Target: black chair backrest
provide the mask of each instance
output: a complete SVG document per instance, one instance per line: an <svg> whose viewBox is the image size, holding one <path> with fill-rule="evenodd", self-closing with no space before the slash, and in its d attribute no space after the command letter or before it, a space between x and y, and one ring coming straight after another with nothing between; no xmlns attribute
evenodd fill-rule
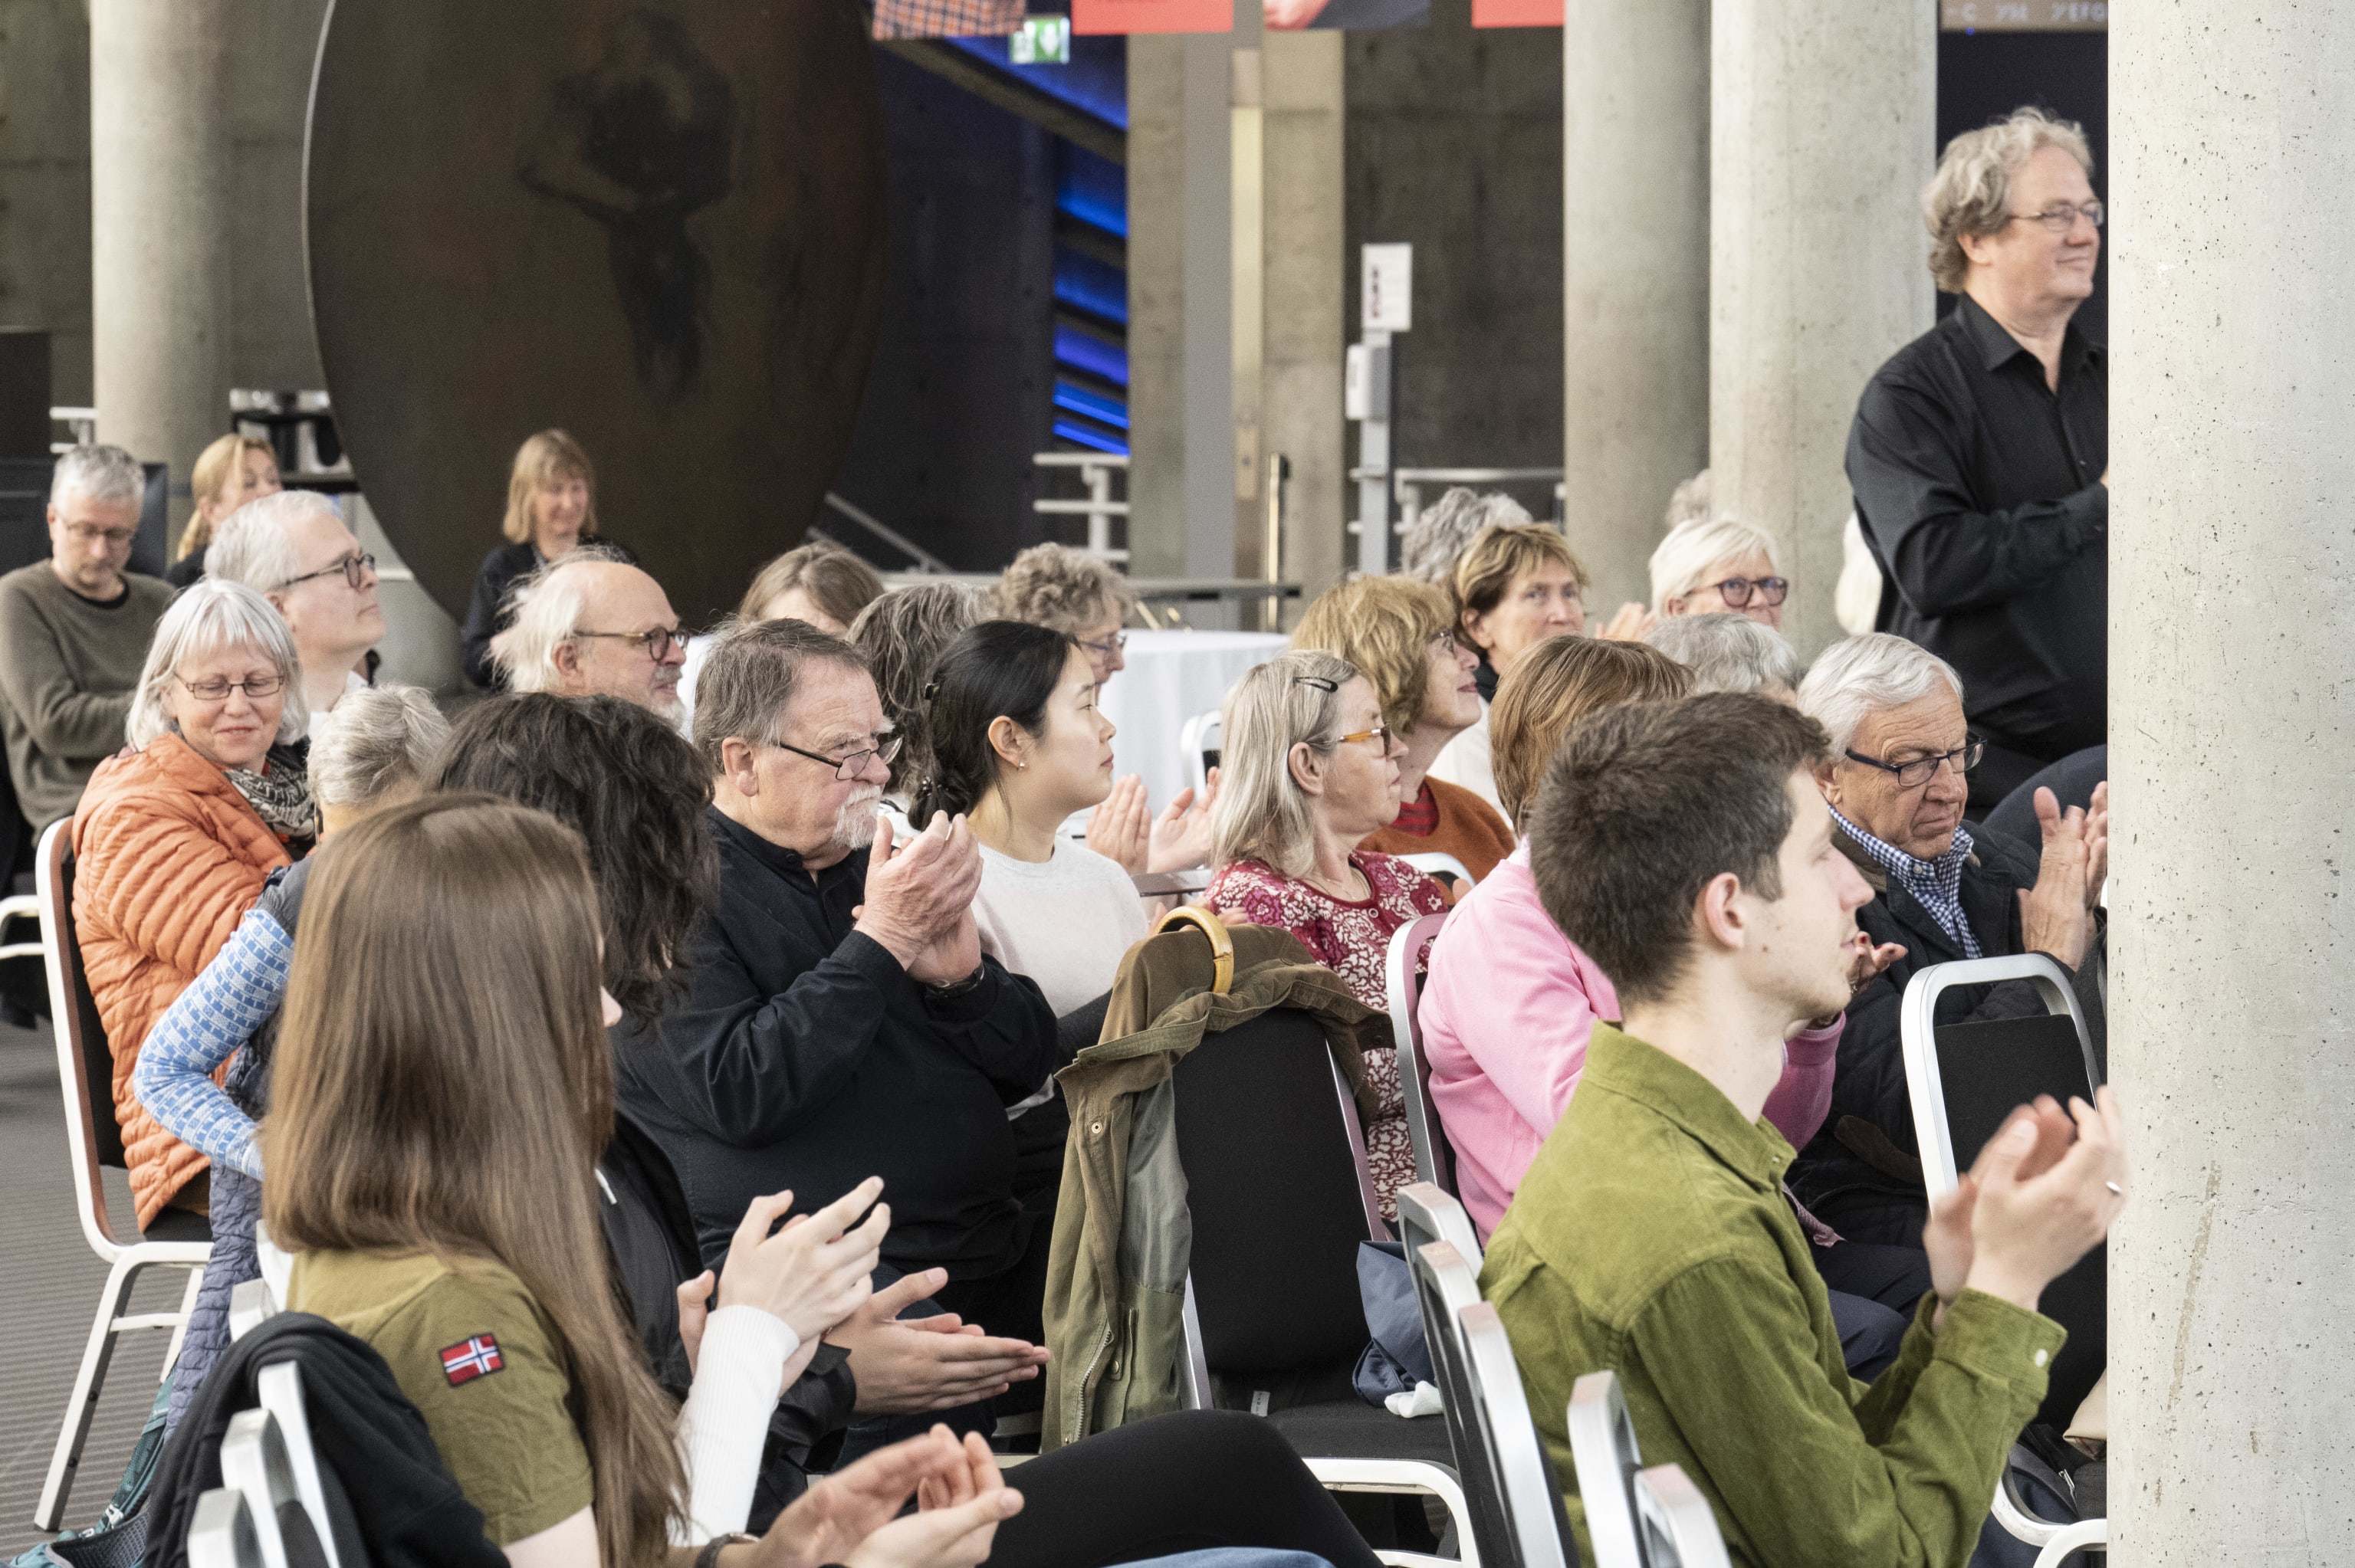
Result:
<svg viewBox="0 0 2355 1568"><path fill-rule="evenodd" d="M2071 1097L2091 1099L2083 1048L2071 1020L2063 1013L2031 1017L1943 1024L1935 1032L1939 1077L1956 1166L1966 1171L2014 1108L2047 1093L2065 1106ZM2048 1372L2048 1394L2039 1415L2064 1427L2106 1366L2106 1244L2046 1287L2038 1309L2068 1330L2069 1340Z"/></svg>
<svg viewBox="0 0 2355 1568"><path fill-rule="evenodd" d="M86 1108L101 1167L127 1169L126 1153L112 1099L113 1062L107 1035L84 968L72 909L76 860L69 844L62 848L58 876L61 955L68 987L79 1022L79 1043L84 1068Z"/></svg>
<svg viewBox="0 0 2355 1568"><path fill-rule="evenodd" d="M1204 1041L1178 1063L1174 1076L1177 1139L1193 1227L1190 1270L1206 1361L1211 1371L1263 1373L1319 1369L1353 1362L1369 1340L1356 1272L1357 1246L1369 1236L1364 1199L1337 1091L1330 1053L1318 1021L1298 1010L1275 1010Z"/></svg>

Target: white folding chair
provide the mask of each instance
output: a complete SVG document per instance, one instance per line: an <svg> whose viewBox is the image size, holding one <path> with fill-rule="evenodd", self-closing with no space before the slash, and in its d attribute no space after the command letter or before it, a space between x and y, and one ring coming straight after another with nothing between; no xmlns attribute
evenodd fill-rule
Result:
<svg viewBox="0 0 2355 1568"><path fill-rule="evenodd" d="M231 1341L241 1339L247 1332L278 1313L280 1308L267 1279L256 1278L238 1284L231 1291L229 1317Z"/></svg>
<svg viewBox="0 0 2355 1568"><path fill-rule="evenodd" d="M334 1559L325 1544L327 1533L324 1513L315 1518L302 1494L283 1432L270 1409L258 1407L233 1415L220 1446L219 1461L223 1483L242 1495L259 1543L263 1568L303 1568Z"/></svg>
<svg viewBox="0 0 2355 1568"><path fill-rule="evenodd" d="M1460 1347L1469 1373L1470 1420L1476 1422L1519 1568L1578 1568L1578 1554L1568 1526L1561 1491L1536 1430L1509 1340L1493 1306L1476 1301L1455 1311Z"/></svg>
<svg viewBox="0 0 2355 1568"><path fill-rule="evenodd" d="M74 946L68 822L62 820L44 832L37 859L37 896L78 1217L87 1244L110 1267L34 1518L37 1529L54 1531L61 1520L119 1334L162 1328L173 1332L164 1368L169 1372L211 1248L210 1241L117 1238L108 1212L101 1175L101 1150L121 1164L120 1139L111 1104L111 1065ZM181 1306L176 1313L126 1314L123 1310L141 1274L156 1266L180 1266L190 1270Z"/></svg>
<svg viewBox="0 0 2355 1568"><path fill-rule="evenodd" d="M1400 1189L1395 1195L1401 1240L1411 1258L1418 1247L1440 1241L1451 1246L1476 1274L1485 1258L1476 1230L1459 1200L1433 1184L1417 1181Z"/></svg>
<svg viewBox="0 0 2355 1568"><path fill-rule="evenodd" d="M7 923L21 919L37 923L40 906L37 895L0 897L0 935L4 935ZM44 949L37 929L31 939L0 944L0 960L41 957Z"/></svg>
<svg viewBox="0 0 2355 1568"><path fill-rule="evenodd" d="M1222 717L1220 709L1213 709L1193 715L1182 725L1179 745L1188 770L1188 780L1197 792L1198 801L1208 786L1207 776L1210 754L1220 749L1222 736Z"/></svg>
<svg viewBox="0 0 2355 1568"><path fill-rule="evenodd" d="M1636 1438L1614 1372L1606 1369L1582 1376L1575 1382L1567 1414L1567 1428L1581 1498L1597 1568L1647 1568L1637 1523L1634 1481L1642 1466Z"/></svg>
<svg viewBox="0 0 2355 1568"><path fill-rule="evenodd" d="M333 1518L314 1446L299 1366L289 1361L261 1367L256 1382L261 1409L271 1415L282 1440L297 1493L313 1523L322 1554L330 1568L342 1568L332 1525Z"/></svg>
<svg viewBox="0 0 2355 1568"><path fill-rule="evenodd" d="M204 1492L197 1503L185 1545L189 1568L265 1568L265 1562L250 1510L241 1492L226 1487Z"/></svg>
<svg viewBox="0 0 2355 1568"><path fill-rule="evenodd" d="M1422 916L1393 931L1386 956L1386 992L1418 1181L1433 1184L1452 1197L1457 1192L1452 1152L1429 1096L1429 1066L1422 1047L1422 1033L1416 1013L1421 986L1417 972L1423 949L1437 935L1446 917L1444 913ZM1477 1246L1467 1256L1479 1257Z"/></svg>
<svg viewBox="0 0 2355 1568"><path fill-rule="evenodd" d="M1646 1568L1731 1568L1721 1532L1708 1501L1678 1465L1669 1463L1640 1472L1634 1480L1634 1498L1642 1532Z"/></svg>

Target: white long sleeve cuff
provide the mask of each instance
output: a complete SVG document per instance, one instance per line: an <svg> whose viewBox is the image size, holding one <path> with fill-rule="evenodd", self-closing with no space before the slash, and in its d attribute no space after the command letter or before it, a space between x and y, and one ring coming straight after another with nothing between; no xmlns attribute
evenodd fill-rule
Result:
<svg viewBox="0 0 2355 1568"><path fill-rule="evenodd" d="M784 1367L800 1347L799 1336L781 1319L757 1307L731 1304L709 1314L701 1344L697 1371L680 1419L678 1437L690 1490L684 1544L690 1545L744 1529L754 1495L768 1424L780 1394Z"/></svg>

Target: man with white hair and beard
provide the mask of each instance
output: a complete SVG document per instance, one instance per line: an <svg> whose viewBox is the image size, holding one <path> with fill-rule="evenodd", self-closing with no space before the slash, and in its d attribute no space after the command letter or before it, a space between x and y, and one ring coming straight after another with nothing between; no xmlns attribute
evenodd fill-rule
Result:
<svg viewBox="0 0 2355 1568"><path fill-rule="evenodd" d="M511 622L490 644L490 656L514 692L545 692L566 696L607 695L637 704L676 726L684 726L687 713L678 694L687 641L660 584L615 548L581 545L517 584L511 591Z"/></svg>
<svg viewBox="0 0 2355 1568"><path fill-rule="evenodd" d="M812 1212L879 1173L891 1218L884 1278L932 1270L932 1299L991 1335L1039 1341L1052 1205L1027 1212L1014 1196L1016 1147L1007 1109L1034 1094L1060 1065L1054 1016L1035 983L983 956L970 906L983 872L977 842L961 815L897 842L878 810L896 740L861 655L850 645L798 620L744 624L723 635L700 670L693 739L714 777L709 821L718 852L718 897L679 956L684 985L653 1030L613 1032L622 1105L665 1148L677 1171L707 1261L718 1268L751 1199L790 1188L795 1214ZM1042 1351L1005 1377L1033 1397Z"/></svg>

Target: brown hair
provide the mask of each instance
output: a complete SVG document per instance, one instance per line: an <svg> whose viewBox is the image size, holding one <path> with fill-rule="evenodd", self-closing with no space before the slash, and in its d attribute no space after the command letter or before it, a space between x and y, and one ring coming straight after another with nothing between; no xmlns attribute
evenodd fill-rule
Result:
<svg viewBox="0 0 2355 1568"><path fill-rule="evenodd" d="M1550 526L1531 524L1495 525L1484 530L1456 560L1452 583L1457 623L1466 611L1484 614L1497 608L1514 578L1556 564L1568 568L1582 597L1588 591L1591 578L1561 534Z"/></svg>
<svg viewBox="0 0 2355 1568"><path fill-rule="evenodd" d="M611 1568L659 1561L686 1492L670 1411L607 1279L594 1200L594 1163L613 1128L614 1084L597 990L598 905L577 836L546 815L484 795L440 793L389 808L331 837L319 852L296 944L265 1139L272 1179L264 1188L264 1218L273 1239L293 1249L431 1253L463 1269L469 1259L491 1259L511 1270L554 1326L571 1369L574 1405L591 1461L601 1563Z"/></svg>
<svg viewBox="0 0 2355 1568"><path fill-rule="evenodd" d="M1385 724L1403 736L1423 715L1428 695L1431 640L1454 630L1449 603L1442 591L1423 582L1402 577L1359 577L1330 589L1310 604L1292 637L1293 649L1331 652L1352 664L1373 685Z"/></svg>
<svg viewBox="0 0 2355 1568"><path fill-rule="evenodd" d="M191 494L198 503L218 494L233 476L242 484L242 467L245 452L257 450L271 457L275 468L275 452L269 440L232 434L222 436L208 445L193 463L190 477ZM182 560L210 545L216 524L199 509L193 509L174 553L174 560Z"/></svg>
<svg viewBox="0 0 2355 1568"><path fill-rule="evenodd" d="M848 640L862 657L875 682L880 705L901 741L901 751L889 766L889 789L904 797L912 792L913 781L932 776L933 765L923 692L941 656L963 632L986 619L987 591L954 580L919 584L891 592L868 607L851 627ZM698 708L702 702L708 676L698 678ZM709 754L716 768L716 751Z"/></svg>
<svg viewBox="0 0 2355 1568"><path fill-rule="evenodd" d="M1668 993L1691 952L1694 902L1710 880L1730 871L1752 892L1770 901L1782 897L1778 855L1795 821L1787 786L1794 773L1823 762L1829 751L1823 728L1784 704L1754 694L1717 693L1668 704L1635 704L1602 713L1577 727L1549 764L1530 829L1532 867L1540 899L1553 922L1610 976L1623 1002L1656 1001Z"/></svg>
<svg viewBox="0 0 2355 1568"><path fill-rule="evenodd" d="M1525 831L1523 818L1535 798L1549 762L1572 728L1592 713L1634 702L1673 700L1689 694L1691 672L1657 650L1640 643L1558 636L1529 648L1499 682L1489 716L1492 764L1499 801L1518 831Z"/></svg>
<svg viewBox="0 0 2355 1568"><path fill-rule="evenodd" d="M530 543L535 537L533 498L538 490L551 480L578 477L590 492L581 529L584 537L596 533L595 480L593 466L584 449L565 430L551 428L530 436L520 445L513 461L506 512L501 524L504 536L513 543Z"/></svg>
<svg viewBox="0 0 2355 1568"><path fill-rule="evenodd" d="M762 567L752 580L741 603L739 613L743 620L757 620L771 599L797 588L847 630L861 612L887 591L875 569L851 551L829 540L815 539L780 555Z"/></svg>

